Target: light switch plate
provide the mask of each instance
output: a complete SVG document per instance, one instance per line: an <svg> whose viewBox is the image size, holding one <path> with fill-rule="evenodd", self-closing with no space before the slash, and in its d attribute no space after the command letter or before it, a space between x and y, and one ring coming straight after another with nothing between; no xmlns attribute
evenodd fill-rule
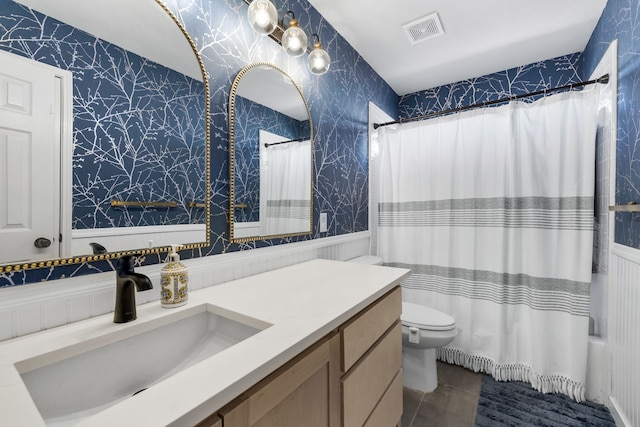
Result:
<svg viewBox="0 0 640 427"><path fill-rule="evenodd" d="M320 213L320 232L326 232L328 231L327 214L326 212L322 212L324 213Z"/></svg>

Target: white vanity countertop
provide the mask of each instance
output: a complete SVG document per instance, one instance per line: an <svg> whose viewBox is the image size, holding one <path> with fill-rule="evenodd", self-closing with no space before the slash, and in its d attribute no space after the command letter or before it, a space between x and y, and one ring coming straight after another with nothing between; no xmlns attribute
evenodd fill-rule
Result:
<svg viewBox="0 0 640 427"><path fill-rule="evenodd" d="M95 426L130 426L193 425L226 404L400 283L409 274L410 270L325 260L315 260L210 287L190 293L188 305L172 309L162 309L158 300L138 307L138 320L124 324L114 324L112 313L0 343L0 407L3 425L15 427L45 425L15 366L19 362L114 332L126 335L129 328L140 328L146 322L205 304L209 304L266 322L272 326L222 352L211 357L83 421L80 425Z"/></svg>

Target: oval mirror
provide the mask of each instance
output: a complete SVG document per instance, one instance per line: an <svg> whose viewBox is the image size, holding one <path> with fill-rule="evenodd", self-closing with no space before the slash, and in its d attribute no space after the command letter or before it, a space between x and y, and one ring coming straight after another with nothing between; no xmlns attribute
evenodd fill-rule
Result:
<svg viewBox="0 0 640 427"><path fill-rule="evenodd" d="M0 272L4 272L113 258L132 251L146 253L166 251L169 243L184 244L187 249L209 245L209 110L208 81L195 45L180 22L160 0L55 0L0 0L0 51L3 67L0 82L5 90L0 90L0 116L0 149L9 154L0 158L0 176L7 176L9 180L0 180L0 200L7 209L0 213L0 264ZM29 121L38 125L22 125Z"/></svg>
<svg viewBox="0 0 640 427"><path fill-rule="evenodd" d="M312 233L312 200L313 130L309 108L298 84L286 73L274 65L256 62L240 71L233 83L230 98L230 233L232 242L241 242L269 238L278 238L308 234Z"/></svg>

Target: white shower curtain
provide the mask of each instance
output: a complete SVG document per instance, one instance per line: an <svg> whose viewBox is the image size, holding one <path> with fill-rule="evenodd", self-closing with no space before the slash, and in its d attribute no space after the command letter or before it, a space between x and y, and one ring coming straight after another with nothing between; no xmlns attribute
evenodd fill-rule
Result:
<svg viewBox="0 0 640 427"><path fill-rule="evenodd" d="M439 350L439 359L491 374L496 380L522 380L543 392L561 392L579 401L583 400L586 370L592 247L597 91L588 89L550 96L529 104L517 102L399 126L382 128L379 133L381 169L378 235L379 252L386 264L411 268L413 273L403 284L404 300L431 306L455 317L459 334L450 345Z"/></svg>
<svg viewBox="0 0 640 427"><path fill-rule="evenodd" d="M260 226L262 235L288 234L310 229L310 219L311 169L309 163L311 156L311 147L310 140L294 142L264 147L262 133L268 133L261 130L260 159L261 167L260 186ZM287 139L280 137L280 141Z"/></svg>

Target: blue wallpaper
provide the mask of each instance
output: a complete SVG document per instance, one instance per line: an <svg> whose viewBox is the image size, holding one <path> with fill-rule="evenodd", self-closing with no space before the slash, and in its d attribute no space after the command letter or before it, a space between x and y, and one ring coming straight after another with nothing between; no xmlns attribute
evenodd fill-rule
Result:
<svg viewBox="0 0 640 427"><path fill-rule="evenodd" d="M329 232L323 233L322 237L356 232L368 229L367 125L368 121L368 102L373 101L392 116L397 116L398 97L349 44L322 17L306 0L275 2L281 16L288 10L292 10L306 33L318 33L324 47L331 57L331 68L327 74L317 77L308 71L305 57L291 58L270 38L256 35L247 23L246 15L248 6L241 0L174 0L167 2L196 41L210 78L212 89L212 180L211 247L201 252L205 255L274 245L320 237L316 219L312 235L235 244L228 243L228 99L231 84L239 71L248 64L262 61L272 63L287 72L301 87L310 109L314 128L314 218L318 218L320 212L328 212Z"/></svg>
<svg viewBox="0 0 640 427"><path fill-rule="evenodd" d="M234 213L236 221L243 222L259 221L260 180L259 131L264 130L288 139L309 138L309 121L300 121L240 96L236 95L235 106L234 146L235 170L235 203L245 203L248 207L239 209Z"/></svg>
<svg viewBox="0 0 640 427"><path fill-rule="evenodd" d="M401 118L407 118L475 104L533 92L547 88L557 87L580 81L579 59L580 55L576 53L511 69L426 90L402 96L400 101L399 112Z"/></svg>
<svg viewBox="0 0 640 427"><path fill-rule="evenodd" d="M190 78L11 1L0 0L0 49L73 72L73 213L72 228L77 229L148 225L203 223L205 210L188 208L189 201L204 201L204 186L201 178L204 173L204 84ZM178 208L151 209L147 208L111 208L111 199L130 201L178 201Z"/></svg>
<svg viewBox="0 0 640 427"><path fill-rule="evenodd" d="M306 0L292 0L278 4L280 17L288 10L292 10L299 19L301 27L308 33L318 33L325 49L331 57L331 67L327 75L314 76L306 69L306 57L289 58L278 44L270 39L256 35L246 21L247 5L241 0L171 0L166 3L184 25L196 44L201 55L210 80L211 90L211 220L211 246L196 250L180 252L182 259L281 244L294 241L356 232L368 229L367 125L368 119L368 102L372 101L393 117L398 117L398 96L371 68L343 37L338 34ZM228 99L231 85L237 73L246 65L259 61L270 62L283 69L299 83L311 110L315 137L314 166L314 218L318 218L320 212L328 212L329 231L321 236L315 220L313 235L298 237L251 242L244 244L230 244L228 240L228 204L229 188L228 165ZM113 270L112 263L104 262L8 273L0 276L0 287ZM9 16L16 11L10 0L0 0L0 15ZM143 260L144 264L159 263L163 255L152 255Z"/></svg>
<svg viewBox="0 0 640 427"><path fill-rule="evenodd" d="M590 75L613 40L618 39L618 83L616 177L616 191L615 196L616 204L626 204L631 201L640 202L640 88L640 55L640 5L639 1L623 0L609 0L585 50L582 58L586 76ZM636 213L625 213L617 212L615 218L615 242L640 249L640 215Z"/></svg>

